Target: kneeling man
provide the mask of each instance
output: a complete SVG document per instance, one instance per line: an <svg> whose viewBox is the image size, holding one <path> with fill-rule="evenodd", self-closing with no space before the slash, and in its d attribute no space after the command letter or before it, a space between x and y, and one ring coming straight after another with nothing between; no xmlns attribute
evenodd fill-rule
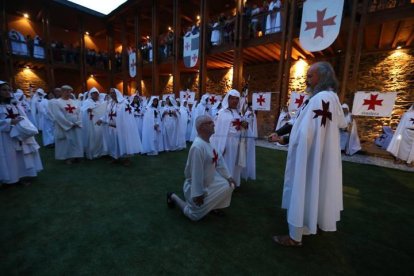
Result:
<svg viewBox="0 0 414 276"><path fill-rule="evenodd" d="M214 132L214 123L210 116L202 115L197 118L195 123L198 134L193 143L190 149L185 169L185 180L183 188L185 201L179 198L175 193L167 193L167 204L171 209L176 203L185 215L190 219L194 221L200 220L211 211L217 212L217 210L230 206L231 196L236 183L231 176L225 164L221 155L217 150L213 148L209 141L211 136Z"/></svg>

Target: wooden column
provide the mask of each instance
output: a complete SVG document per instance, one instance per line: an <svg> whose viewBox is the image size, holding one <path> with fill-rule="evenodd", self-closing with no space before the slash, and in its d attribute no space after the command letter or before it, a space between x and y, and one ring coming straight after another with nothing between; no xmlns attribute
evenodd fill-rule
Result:
<svg viewBox="0 0 414 276"><path fill-rule="evenodd" d="M173 92L178 98L181 84L180 81L180 68L179 63L180 65L180 44L182 40L181 35L181 0L174 0L173 7L173 29L174 33L173 48L173 60L174 58L173 65Z"/></svg>
<svg viewBox="0 0 414 276"><path fill-rule="evenodd" d="M122 73L123 91L123 95L128 95L128 89L129 69L128 46L128 44L126 34L126 16L122 19L121 28L121 32L122 52L122 57L121 55L122 61L121 71Z"/></svg>
<svg viewBox="0 0 414 276"><path fill-rule="evenodd" d="M78 18L79 26L79 30L80 50L80 62L79 66L80 70L80 76L82 91L79 92L82 93L87 90L86 79L86 74L85 47L85 40L84 38L85 34L83 18L84 17L80 16Z"/></svg>
<svg viewBox="0 0 414 276"><path fill-rule="evenodd" d="M158 53L159 47L158 43L159 29L159 5L157 0L153 0L152 3L152 32L151 39L153 50L152 73L152 95L160 95L159 86L159 74Z"/></svg>
<svg viewBox="0 0 414 276"><path fill-rule="evenodd" d="M359 65L361 56L361 53L363 38L364 31L367 15L370 0L363 0L363 5L361 17L360 22L358 28L358 30L356 42L355 53L353 62L353 66L351 82L351 88L354 93L357 88L358 78ZM345 97L345 93L344 96L342 97Z"/></svg>
<svg viewBox="0 0 414 276"><path fill-rule="evenodd" d="M199 96L200 100L202 95L206 92L206 87L207 65L207 53L206 49L208 38L207 39L208 9L208 0L201 0L200 12L201 16L200 27L200 36L199 57L200 61L199 66Z"/></svg>
<svg viewBox="0 0 414 276"><path fill-rule="evenodd" d="M55 79L54 70L52 62L52 56L50 44L51 39L50 38L50 24L49 20L50 16L50 6L47 4L44 11L45 11L44 17L42 19L43 34L44 40L45 60L46 64L46 68L45 68L48 81L48 88L51 93L56 86Z"/></svg>
<svg viewBox="0 0 414 276"><path fill-rule="evenodd" d="M241 92L242 88L243 76L243 50L242 46L243 42L243 0L237 0L236 9L236 24L234 46L234 57L233 78L233 82L232 87L237 90Z"/></svg>
<svg viewBox="0 0 414 276"><path fill-rule="evenodd" d="M281 92L283 76L283 68L286 56L286 43L287 27L288 11L289 3L288 1L284 1L281 13L282 19L282 23L281 27L282 33L281 43L280 58L278 66L278 72L277 79L276 88L279 93L278 98L279 96L279 105L283 104L281 101L281 97L282 93Z"/></svg>
<svg viewBox="0 0 414 276"><path fill-rule="evenodd" d="M3 0L1 2L1 21L0 25L1 39L2 47L3 49L1 57L3 62L2 62L4 70L4 77L2 75L2 79L4 78L4 81L10 82L11 80L11 74L9 65L8 60L7 51L8 47L7 43L8 39L7 23L6 6L6 2L7 1Z"/></svg>
<svg viewBox="0 0 414 276"><path fill-rule="evenodd" d="M140 95L142 95L142 84L141 86L142 78L142 71L143 67L142 64L141 41L141 28L139 22L139 18L138 13L139 15L139 10L135 10L134 21L134 26L135 38L136 58L136 75L135 80L137 84L137 90Z"/></svg>
<svg viewBox="0 0 414 276"><path fill-rule="evenodd" d="M108 60L109 68L109 85L110 87L114 87L115 85L114 81L115 69L115 58L114 53L115 55L113 32L113 27L112 25L108 25L107 28L107 35L108 55L109 61Z"/></svg>
<svg viewBox="0 0 414 276"><path fill-rule="evenodd" d="M284 66L284 72L283 76L281 94L280 99L281 99L280 103L285 103L287 99L288 89L289 87L290 69L291 64L292 44L294 28L295 16L297 7L296 3L297 1L296 0L292 0L291 2L290 0L289 15L289 28L287 38L287 43L286 47L287 51L286 56L287 54L286 60Z"/></svg>
<svg viewBox="0 0 414 276"><path fill-rule="evenodd" d="M349 71L352 53L352 45L353 35L355 23L358 0L353 0L352 3L352 11L350 20L350 24L348 30L347 44L346 51L344 66L342 77L341 87L339 95L340 101L343 102L346 93L348 80Z"/></svg>

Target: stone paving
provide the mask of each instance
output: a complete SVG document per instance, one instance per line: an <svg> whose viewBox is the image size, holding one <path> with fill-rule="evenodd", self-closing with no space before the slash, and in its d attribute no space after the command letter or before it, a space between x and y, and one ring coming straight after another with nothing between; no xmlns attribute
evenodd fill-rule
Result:
<svg viewBox="0 0 414 276"><path fill-rule="evenodd" d="M342 154L342 160L344 161L357 163L373 165L383 167L401 170L404 171L414 172L414 167L410 167L404 164L395 164L393 160L388 159L374 156L358 154L359 153L349 156ZM259 138L256 142L256 146L262 147L279 150L287 151L288 147L286 146L280 146L273 144L275 143L270 143L264 140L259 140Z"/></svg>

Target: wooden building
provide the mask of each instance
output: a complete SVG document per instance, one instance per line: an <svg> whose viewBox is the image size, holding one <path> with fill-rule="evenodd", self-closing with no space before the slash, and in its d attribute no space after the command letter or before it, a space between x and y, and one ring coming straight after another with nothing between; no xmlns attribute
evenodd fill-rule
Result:
<svg viewBox="0 0 414 276"><path fill-rule="evenodd" d="M207 92L223 95L231 87L241 90L247 81L250 91L273 91L272 112L258 112L259 134L264 135L271 131L274 126L280 106L286 104L290 91L305 89L304 75L310 63L321 60L327 60L333 64L341 84L339 94L342 101L352 104L353 94L359 90L399 91L392 118L356 118L361 126L359 131L363 142L370 141L379 134L382 125L387 124L395 127L401 114L414 99L414 0L345 0L344 12L339 36L329 48L319 52L309 52L302 48L298 39L303 1L297 0L281 1L281 31L267 33L263 26L269 12L263 8L259 14L251 16L250 11L255 4L261 9L264 1L222 0L129 0L106 16L65 0L11 1L1 0L1 55L0 78L9 81L16 88L21 88L27 93L31 87L41 87L48 91L57 86L70 83L78 93L95 86L101 91L107 91L109 87L116 87L126 94L131 94L136 90L145 96L169 93L178 94L180 90L189 89L196 92L198 97ZM200 50L196 67L185 68L182 57L183 37L187 29L197 25L200 30ZM210 42L213 22L220 22L221 40L216 46ZM129 51L136 51L137 74L132 78L129 74ZM20 35L24 40L16 39ZM23 45L27 45L26 53Z"/></svg>

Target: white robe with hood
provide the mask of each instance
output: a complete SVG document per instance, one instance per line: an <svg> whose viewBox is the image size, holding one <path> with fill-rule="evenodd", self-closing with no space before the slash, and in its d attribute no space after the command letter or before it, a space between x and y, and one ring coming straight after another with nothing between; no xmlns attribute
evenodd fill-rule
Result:
<svg viewBox="0 0 414 276"><path fill-rule="evenodd" d="M209 104L209 99L210 95L208 94L204 94L195 109L193 113L192 119L193 121L193 125L191 134L190 141L193 141L195 138L197 134L197 131L194 123L199 116L203 115L207 115L211 116L211 112Z"/></svg>
<svg viewBox="0 0 414 276"><path fill-rule="evenodd" d="M396 157L404 161L409 164L414 161L414 105L412 105L408 111L404 113L389 145L387 151Z"/></svg>
<svg viewBox="0 0 414 276"><path fill-rule="evenodd" d="M248 180L246 179L256 180L256 138L258 137L257 126L257 120L254 111L248 109L244 115L244 119L248 122L248 128L246 132L246 147L247 145L246 152L246 166L243 170L241 175L243 179Z"/></svg>
<svg viewBox="0 0 414 276"><path fill-rule="evenodd" d="M152 107L152 102L153 104L154 99L159 98L153 95L148 102L144 115L143 120L143 141L142 139L143 147L143 153L146 153L148 155L157 155L160 150L161 152L160 144L162 139L161 124L161 116L159 112L157 107Z"/></svg>
<svg viewBox="0 0 414 276"><path fill-rule="evenodd" d="M303 229L303 234L316 234L317 226L324 231L336 231L336 222L340 220L340 213L343 209L342 188L342 164L340 146L339 129L346 126L345 118L337 94L331 91L322 91L311 97L307 105L303 105L296 120L290 135L290 140L285 173L282 204L282 208L287 209L287 220L290 227Z"/></svg>

